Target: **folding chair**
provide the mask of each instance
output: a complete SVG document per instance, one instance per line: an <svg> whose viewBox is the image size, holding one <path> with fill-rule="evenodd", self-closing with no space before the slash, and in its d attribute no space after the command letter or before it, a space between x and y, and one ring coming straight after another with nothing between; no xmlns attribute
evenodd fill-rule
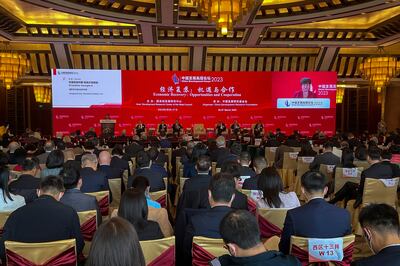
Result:
<svg viewBox="0 0 400 266"><path fill-rule="evenodd" d="M144 255L145 261L147 266L175 266L175 236L155 240L139 241Z"/></svg>
<svg viewBox="0 0 400 266"><path fill-rule="evenodd" d="M222 239L217 239L209 238L205 237L195 236L192 243L192 266L208 266L210 261L217 257L227 254L229 253L224 247L224 243Z"/></svg>
<svg viewBox="0 0 400 266"><path fill-rule="evenodd" d="M297 166L297 156L298 152L284 152L283 165L282 169L277 169L280 174L285 188L288 187L293 187L295 179L295 176L294 171L296 170Z"/></svg>
<svg viewBox="0 0 400 266"><path fill-rule="evenodd" d="M82 252L86 258L89 254L91 243L98 226L97 223L97 211L95 210L88 210L90 211L77 212L79 219L81 232L85 242L85 244L84 248Z"/></svg>
<svg viewBox="0 0 400 266"><path fill-rule="evenodd" d="M113 179L108 179L109 188L110 188L112 195L112 200L111 205L114 207L118 207L121 199L121 178L115 178Z"/></svg>
<svg viewBox="0 0 400 266"><path fill-rule="evenodd" d="M268 166L272 166L274 162L275 158L275 154L277 149L277 147L266 147L265 150L265 158L267 162Z"/></svg>
<svg viewBox="0 0 400 266"><path fill-rule="evenodd" d="M84 193L93 196L95 196L99 206L101 215L105 218L109 215L109 203L110 205L109 198L109 192L108 190L106 191L101 191L88 193Z"/></svg>

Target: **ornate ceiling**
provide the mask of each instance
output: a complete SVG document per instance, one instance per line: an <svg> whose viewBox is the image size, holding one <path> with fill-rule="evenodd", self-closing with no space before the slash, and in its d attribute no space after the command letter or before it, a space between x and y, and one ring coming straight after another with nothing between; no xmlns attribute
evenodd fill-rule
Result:
<svg viewBox="0 0 400 266"><path fill-rule="evenodd" d="M376 52L378 46L384 46L386 52L400 56L400 0L270 0L258 1L255 9L250 13L226 36L222 35L185 0L2 0L0 4L0 40L11 42L14 48L26 53L32 61L31 79L50 76L50 68L126 69L149 70L205 70L238 71L301 71L306 70L337 71L340 79L359 79L357 65L365 57Z"/></svg>

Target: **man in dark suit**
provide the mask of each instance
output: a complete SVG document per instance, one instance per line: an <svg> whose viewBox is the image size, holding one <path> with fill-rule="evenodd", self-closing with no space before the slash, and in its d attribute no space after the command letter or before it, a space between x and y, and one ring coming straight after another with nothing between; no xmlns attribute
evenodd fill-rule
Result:
<svg viewBox="0 0 400 266"><path fill-rule="evenodd" d="M224 132L226 132L226 125L221 121L219 121L216 126L216 129L215 129L217 136L223 135L221 134Z"/></svg>
<svg viewBox="0 0 400 266"><path fill-rule="evenodd" d="M96 197L85 194L80 191L80 189L82 186L82 180L80 177L79 171L71 167L72 168L65 168L61 171L60 175L64 181L64 186L66 190L60 200L64 204L72 207L76 212L80 212L92 210L97 210L97 220L99 226L102 220L102 216L99 211L98 203L97 202Z"/></svg>
<svg viewBox="0 0 400 266"><path fill-rule="evenodd" d="M113 149L112 152L112 156L110 164L111 167L118 169L123 173L126 170L130 171L129 170L129 162L131 158L128 158L128 160L123 159L124 154L123 151L122 147L120 145L116 145Z"/></svg>
<svg viewBox="0 0 400 266"><path fill-rule="evenodd" d="M211 179L208 191L208 198L211 209L207 209L190 217L188 225L186 227L186 231L184 240L185 258L187 262L191 262L191 255L190 253L193 236L202 236L212 238L221 238L219 230L220 223L227 213L232 212L231 205L234 199L235 185L234 181L231 175L226 173L219 173Z"/></svg>
<svg viewBox="0 0 400 266"><path fill-rule="evenodd" d="M162 133L166 134L167 132L167 123L166 125L164 120L162 120L158 127L158 132L161 136Z"/></svg>
<svg viewBox="0 0 400 266"><path fill-rule="evenodd" d="M395 178L397 173L391 165L386 162L380 162L381 157L380 155L381 151L377 146L373 146L368 149L367 161L371 166L361 173L360 185L352 182L346 182L344 186L337 192L335 193L335 197L329 202L333 204L339 201L344 200L346 202L352 199L356 199L354 205L354 209L361 205L365 181L366 178L370 178L387 179Z"/></svg>
<svg viewBox="0 0 400 266"><path fill-rule="evenodd" d="M99 155L99 165L98 170L106 174L108 180L109 179L113 179L117 178L121 179L121 183L122 181L122 172L120 169L112 167L110 164L111 164L111 156L109 152L107 151L101 151Z"/></svg>
<svg viewBox="0 0 400 266"><path fill-rule="evenodd" d="M254 177L256 174L254 171L254 170L249 167L252 162L250 153L246 151L243 151L240 155L240 163L241 167L240 170L240 176Z"/></svg>
<svg viewBox="0 0 400 266"><path fill-rule="evenodd" d="M59 202L63 194L64 188L62 179L57 176L47 176L42 179L40 184L39 197L35 201L20 208L15 211L10 215L5 224L1 240L0 251L1 256L4 260L5 254L4 242L8 240L13 241L32 243L39 242L46 242L76 238L76 244L77 254L81 253L84 245L84 241L81 233L78 215L74 209Z"/></svg>
<svg viewBox="0 0 400 266"><path fill-rule="evenodd" d="M180 124L178 118L172 126L173 134L173 135L179 137L181 132L183 128L184 127Z"/></svg>
<svg viewBox="0 0 400 266"><path fill-rule="evenodd" d="M267 251L260 239L260 232L256 217L247 211L241 210L237 210L231 212L224 217L220 225L220 233L225 244L230 254L221 256L217 259L221 266L236 265L267 266L299 266L302 264L294 257L289 255L285 255L277 251Z"/></svg>
<svg viewBox="0 0 400 266"><path fill-rule="evenodd" d="M267 162L265 158L260 156L257 157L253 159L253 166L255 170L256 175L245 180L243 184L242 189L251 190L258 190L258 180L262 170L267 167Z"/></svg>
<svg viewBox="0 0 400 266"><path fill-rule="evenodd" d="M235 141L235 142L232 143L230 149L230 153L220 156L217 161L217 168L220 168L226 162L234 161L235 162L239 162L241 151L242 153L242 146L240 142Z"/></svg>
<svg viewBox="0 0 400 266"><path fill-rule="evenodd" d="M13 181L9 184L9 190L14 194L20 195L24 197L27 204L33 201L37 198L37 192L36 192L40 185L40 178L35 177L37 172L38 162L37 160L25 159L22 165L22 173L17 180Z"/></svg>
<svg viewBox="0 0 400 266"><path fill-rule="evenodd" d="M160 191L165 189L165 185L163 180L163 176L159 173L151 169L151 161L148 154L144 151L140 151L137 155L136 160L138 168L136 169L134 174L133 176L129 176L128 181L128 185L127 183L128 188L132 187L132 183L135 176L142 176L146 177L149 181L150 185L150 192Z"/></svg>
<svg viewBox="0 0 400 266"><path fill-rule="evenodd" d="M161 165L161 164L156 163L157 159L160 155L161 152L155 147L151 147L147 152L151 161L151 165L150 169L156 172L160 175L164 177L168 177L168 173L166 169L164 168L164 164Z"/></svg>
<svg viewBox="0 0 400 266"><path fill-rule="evenodd" d="M333 143L329 141L323 145L323 153L316 156L314 160L310 165L309 168L312 170L319 170L319 168L321 164L330 165L336 165L340 164L340 158L337 156L333 154Z"/></svg>
<svg viewBox="0 0 400 266"><path fill-rule="evenodd" d="M140 137L142 134L143 133L145 132L145 124L143 124L141 120L139 120L137 126L136 124L135 131L136 135Z"/></svg>
<svg viewBox="0 0 400 266"><path fill-rule="evenodd" d="M400 228L399 223L399 216L396 210L391 206L384 204L370 204L362 209L359 215L359 221L363 231L366 240L374 254L369 257L355 261L351 265L358 266L386 266L399 265L400 261L400 239L399 232Z"/></svg>
<svg viewBox="0 0 400 266"><path fill-rule="evenodd" d="M144 150L143 144L139 141L139 137L135 135L134 137L133 135L133 142L127 146L125 148L125 155L122 151L122 147L120 145L120 153L117 154L117 153L112 152L112 155L119 155L119 158L121 158L128 162L132 159L130 158L136 157L137 153Z"/></svg>
<svg viewBox="0 0 400 266"><path fill-rule="evenodd" d="M97 166L98 162L97 158L95 154L86 154L82 156L82 168L80 172L82 179L82 184L81 191L85 193L91 192L95 192L109 190L108 181L106 174L97 170Z"/></svg>
<svg viewBox="0 0 400 266"><path fill-rule="evenodd" d="M302 192L307 200L306 204L300 207L292 209L288 211L285 219L283 231L279 245L279 250L288 255L290 248L290 240L291 236L297 236L311 238L331 238L342 237L351 234L351 222L350 215L347 210L335 206L330 204L323 199L328 190L327 184L328 182L327 177L316 171L307 171L301 178L301 186Z"/></svg>
<svg viewBox="0 0 400 266"><path fill-rule="evenodd" d="M49 140L44 144L44 150L45 152L37 156L38 159L40 164L45 164L47 160L48 155L55 149L55 145L53 141Z"/></svg>
<svg viewBox="0 0 400 266"><path fill-rule="evenodd" d="M231 161L223 164L221 169L221 173L226 173L231 174L233 178L235 183L235 198L233 202L231 207L235 209L242 209L246 210L248 209L248 205L247 200L248 202L247 196L238 190L239 186L240 174L241 165L237 162Z"/></svg>
<svg viewBox="0 0 400 266"><path fill-rule="evenodd" d="M216 144L217 148L213 150L210 154L210 158L212 162L216 162L221 159L219 158L226 157L230 153L229 149L226 148L226 142L224 137L223 136L219 136L216 140Z"/></svg>

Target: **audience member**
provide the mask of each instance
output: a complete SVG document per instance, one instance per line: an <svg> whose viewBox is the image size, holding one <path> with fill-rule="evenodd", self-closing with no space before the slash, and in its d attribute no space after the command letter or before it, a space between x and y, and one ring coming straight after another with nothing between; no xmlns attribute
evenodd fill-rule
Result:
<svg viewBox="0 0 400 266"><path fill-rule="evenodd" d="M299 207L300 203L298 198L295 192L285 192L283 188L283 184L282 179L277 171L274 167L266 167L261 173L258 180L258 188L262 197L258 200L256 202L258 208L292 208Z"/></svg>
<svg viewBox="0 0 400 266"><path fill-rule="evenodd" d="M161 165L154 162L156 162L158 157L159 157L160 151L155 147L151 147L147 152L152 163L150 169L156 172L160 175L164 177L168 177L168 174L166 169L165 169L164 165Z"/></svg>
<svg viewBox="0 0 400 266"><path fill-rule="evenodd" d="M240 172L240 176L253 177L256 175L256 174L253 169L250 168L250 166L252 162L250 153L246 151L243 151L240 155L240 166L241 164Z"/></svg>
<svg viewBox="0 0 400 266"><path fill-rule="evenodd" d="M366 146L362 145L360 145L356 147L355 152L355 159L358 161L366 161L367 159L367 155L368 155Z"/></svg>
<svg viewBox="0 0 400 266"><path fill-rule="evenodd" d="M129 265L142 266L146 265L144 258L142 249L140 245L138 236L133 226L124 219L118 217L114 217L100 226L97 231L92 241L88 258L86 262L86 266L107 266L111 265L116 266L125 266Z"/></svg>
<svg viewBox="0 0 400 266"><path fill-rule="evenodd" d="M346 182L342 188L337 192L335 193L335 197L329 203L335 204L336 202L344 200L345 204L352 199L356 199L354 204L354 208L357 208L362 203L362 199L365 181L366 178L385 179L389 179L394 178L396 173L392 167L386 163L380 162L380 155L381 151L378 147L372 146L368 151L367 160L370 165L370 167L363 171L361 174L360 184L355 183L351 182Z"/></svg>
<svg viewBox="0 0 400 266"><path fill-rule="evenodd" d="M117 178L121 179L121 183L122 181L122 172L120 169L114 168L111 165L110 167L111 161L111 154L107 151L101 151L99 155L99 165L98 170L106 174L108 180L109 179L113 179Z"/></svg>
<svg viewBox="0 0 400 266"><path fill-rule="evenodd" d="M45 164L50 153L55 149L55 145L53 141L47 140L49 141L46 141L43 148L44 148L44 153L41 154L36 157L39 159L39 164Z"/></svg>
<svg viewBox="0 0 400 266"><path fill-rule="evenodd" d="M226 148L226 142L224 137L223 136L219 136L216 140L217 149L214 149L210 154L210 158L212 162L216 162L221 159L220 158L224 157L229 154L229 149Z"/></svg>
<svg viewBox="0 0 400 266"><path fill-rule="evenodd" d="M12 181L9 186L11 192L24 197L26 203L30 203L37 198L37 190L40 186L40 178L37 178L36 176L38 169L38 165L39 161L35 158L27 159L23 162L22 167L22 172L18 179Z"/></svg>
<svg viewBox="0 0 400 266"><path fill-rule="evenodd" d="M20 149L20 144L18 142L14 141L13 141L9 143L8 147L8 151L7 151L9 158L8 164L16 164L15 152L19 147Z"/></svg>
<svg viewBox="0 0 400 266"><path fill-rule="evenodd" d="M182 165L184 166L183 171L183 176L186 177L190 178L196 176L197 174L196 168L196 164L200 156L205 155L208 153L207 147L205 144L201 143L197 143L194 147L188 161L187 161Z"/></svg>
<svg viewBox="0 0 400 266"><path fill-rule="evenodd" d="M98 162L97 158L95 154L86 154L82 156L82 168L80 174L82 181L81 191L85 193L91 192L95 192L109 190L108 181L106 174L97 170L97 166Z"/></svg>
<svg viewBox="0 0 400 266"><path fill-rule="evenodd" d="M400 261L400 255L399 216L395 208L385 204L370 204L362 209L359 215L359 221L363 231L364 236L370 248L374 254L373 256L355 261L352 265L357 266L388 266L397 265Z"/></svg>
<svg viewBox="0 0 400 266"><path fill-rule="evenodd" d="M186 264L190 262L191 255L190 253L193 236L202 236L212 238L221 238L219 227L221 221L225 215L232 211L231 205L235 197L235 183L231 174L225 173L217 173L211 180L208 191L208 198L211 209L205 209L198 212L190 217L188 225L186 227L186 231L184 241L184 252Z"/></svg>
<svg viewBox="0 0 400 266"><path fill-rule="evenodd" d="M240 155L242 151L242 147L240 142L236 142L236 141L232 143L230 149L230 153L229 153L224 156L220 156L220 157L217 162L217 168L222 167L222 165L226 162L239 162Z"/></svg>
<svg viewBox="0 0 400 266"><path fill-rule="evenodd" d="M127 183L128 188L132 187L132 183L134 178L137 176L142 176L146 177L149 181L150 185L150 192L160 191L165 189L165 185L163 180L163 176L159 173L151 169L151 161L148 154L143 151L139 151L136 158L137 168L133 176L129 176L128 181L128 185Z"/></svg>
<svg viewBox="0 0 400 266"><path fill-rule="evenodd" d="M97 210L97 220L100 225L102 218L96 198L96 197L88 195L82 192L81 193L82 181L79 171L72 167L68 168L64 168L60 173L60 175L63 179L64 183L65 191L63 195L60 200L62 203L72 207L76 212L80 212L92 210Z"/></svg>
<svg viewBox="0 0 400 266"><path fill-rule="evenodd" d="M230 174L233 178L235 183L235 197L231 205L232 209L242 209L247 210L248 208L248 200L246 195L239 191L240 187L239 183L241 180L240 172L241 166L237 161L228 161L223 164L221 169L221 173L226 173Z"/></svg>
<svg viewBox="0 0 400 266"><path fill-rule="evenodd" d="M241 210L237 210L227 214L222 220L220 224L220 234L230 255L224 255L214 260L209 264L214 265L219 265L214 263L217 259L221 266L235 265L252 266L274 266L278 265L285 266L301 266L300 262L295 257L281 253L277 251L267 251L260 239L260 232L257 220L252 214L247 211Z"/></svg>
<svg viewBox="0 0 400 266"><path fill-rule="evenodd" d="M0 186L1 190L0 203L0 211L3 212L8 212L13 211L25 205L25 201L24 197L10 193L9 189L9 185L10 173L7 167L5 166L0 166Z"/></svg>
<svg viewBox="0 0 400 266"><path fill-rule="evenodd" d="M333 154L332 149L333 151L333 146L332 142L329 142L329 141L324 143L323 148L323 153L316 156L314 160L310 165L310 169L313 170L319 170L319 168L321 164L330 165L336 165L340 164L340 158L337 156Z"/></svg>
<svg viewBox="0 0 400 266"><path fill-rule="evenodd" d="M286 143L285 141L283 144L282 142L278 148L277 148L275 153L274 164L275 168L280 169L282 169L283 165L283 160L285 151L286 152L293 152L293 148L289 147Z"/></svg>
<svg viewBox="0 0 400 266"><path fill-rule="evenodd" d="M79 255L82 251L84 244L83 238L81 233L78 215L74 209L59 202L63 194L64 188L62 179L57 176L47 176L41 179L39 194L39 198L33 202L14 211L7 220L4 226L2 237L2 242L0 248L0 253L3 259L5 254L4 245L4 241L33 242L46 242L76 238L76 250Z"/></svg>
<svg viewBox="0 0 400 266"><path fill-rule="evenodd" d="M126 170L130 171L129 170L129 162L133 156L126 159L123 159L124 155L123 149L121 145L115 145L111 153L112 153L112 156L110 164L111 167L118 169L123 173ZM132 174L134 173L130 173L128 174Z"/></svg>
<svg viewBox="0 0 400 266"><path fill-rule="evenodd" d="M298 157L315 157L317 154L317 152L313 150L312 146L309 141L305 140L304 140L300 142L300 145L301 149L299 153L298 152Z"/></svg>
<svg viewBox="0 0 400 266"><path fill-rule="evenodd" d="M342 209L330 204L323 199L328 190L327 183L327 178L321 173L314 171L307 171L301 178L301 189L307 201L305 205L288 211L285 219L283 231L279 245L280 251L286 254L288 254L290 247L290 239L292 235L296 236L314 238L327 238L342 237L351 234L351 226L350 215L347 210Z"/></svg>
<svg viewBox="0 0 400 266"><path fill-rule="evenodd" d="M139 241L145 240L149 240L160 239L164 237L162 232L158 223L153 221L148 220L148 207L145 195L143 191L134 188L130 188L123 193L118 211L118 216L123 218L130 222L134 227L139 237Z"/></svg>
<svg viewBox="0 0 400 266"><path fill-rule="evenodd" d="M268 165L267 161L266 161L265 157L257 156L259 157L255 157L253 161L253 167L255 171L256 175L245 180L243 184L242 189L251 190L257 190L258 188L258 183L259 177L263 169L265 169Z"/></svg>
<svg viewBox="0 0 400 266"><path fill-rule="evenodd" d="M69 149L69 150L64 151L64 163L63 168L68 168L72 167L79 171L81 170L81 162L76 161L75 159L75 155L73 151L74 150Z"/></svg>
<svg viewBox="0 0 400 266"><path fill-rule="evenodd" d="M62 169L63 168L64 160L64 155L62 151L58 150L52 150L47 157L46 164L46 168L41 171L40 175L42 178L46 176L53 175L58 175Z"/></svg>

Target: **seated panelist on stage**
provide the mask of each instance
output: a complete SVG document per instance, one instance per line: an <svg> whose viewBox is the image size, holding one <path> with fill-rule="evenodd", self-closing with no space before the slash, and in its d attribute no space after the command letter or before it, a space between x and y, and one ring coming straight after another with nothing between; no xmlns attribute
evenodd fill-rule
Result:
<svg viewBox="0 0 400 266"><path fill-rule="evenodd" d="M234 133L232 134L238 135L240 132L240 126L237 120L235 120L233 124L231 126L231 131Z"/></svg>
<svg viewBox="0 0 400 266"><path fill-rule="evenodd" d="M317 96L312 90L312 82L310 78L305 78L307 77L300 79L301 89L302 90L296 91L296 92L293 97L294 98L317 98Z"/></svg>
<svg viewBox="0 0 400 266"><path fill-rule="evenodd" d="M141 136L142 133L145 132L145 124L143 124L141 120L139 120L135 128L135 131L136 135Z"/></svg>
<svg viewBox="0 0 400 266"><path fill-rule="evenodd" d="M179 136L183 127L179 122L178 118L173 125L172 127L173 131L173 134L177 136Z"/></svg>
<svg viewBox="0 0 400 266"><path fill-rule="evenodd" d="M255 137L258 138L262 136L263 130L263 125L261 121L259 120L255 125L253 131Z"/></svg>
<svg viewBox="0 0 400 266"><path fill-rule="evenodd" d="M167 123L166 125L164 120L162 120L158 127L158 132L161 136L162 133L166 133L167 131Z"/></svg>
<svg viewBox="0 0 400 266"><path fill-rule="evenodd" d="M217 136L223 135L221 134L226 131L226 125L221 121L219 121L216 126L216 131L215 129Z"/></svg>

